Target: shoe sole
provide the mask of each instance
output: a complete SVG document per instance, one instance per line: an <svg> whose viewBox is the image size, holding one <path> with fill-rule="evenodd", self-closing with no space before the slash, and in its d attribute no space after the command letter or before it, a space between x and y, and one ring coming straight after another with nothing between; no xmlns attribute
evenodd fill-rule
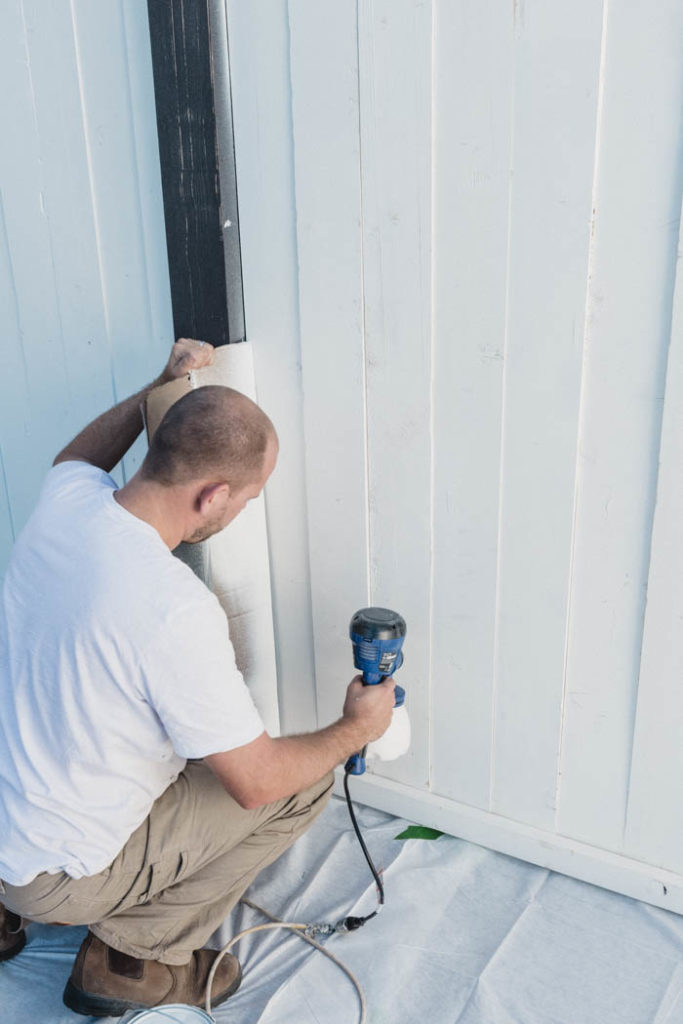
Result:
<svg viewBox="0 0 683 1024"><path fill-rule="evenodd" d="M0 962L9 961L20 953L26 944L26 935L22 934L17 942L14 946L0 954Z"/></svg>
<svg viewBox="0 0 683 1024"><path fill-rule="evenodd" d="M133 1010L154 1009L154 1006L126 1000L119 1000L87 993L79 989L69 980L65 987L63 995L63 1002L71 1010L81 1015L94 1017L121 1016L126 1013ZM242 974L240 966L238 975L227 991L223 993L212 1001L212 1008L219 1006L235 993L241 984Z"/></svg>

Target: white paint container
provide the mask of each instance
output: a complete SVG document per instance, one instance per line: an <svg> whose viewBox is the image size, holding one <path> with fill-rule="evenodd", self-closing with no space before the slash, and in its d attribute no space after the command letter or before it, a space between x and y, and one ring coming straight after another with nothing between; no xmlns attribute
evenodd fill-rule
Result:
<svg viewBox="0 0 683 1024"><path fill-rule="evenodd" d="M410 747L411 732L409 715L405 704L394 708L390 725L382 736L368 745L366 755L366 760L393 761L407 753Z"/></svg>
<svg viewBox="0 0 683 1024"><path fill-rule="evenodd" d="M131 1017L124 1018L123 1024L215 1024L214 1019L201 1009L183 1004L170 1004L138 1012Z"/></svg>

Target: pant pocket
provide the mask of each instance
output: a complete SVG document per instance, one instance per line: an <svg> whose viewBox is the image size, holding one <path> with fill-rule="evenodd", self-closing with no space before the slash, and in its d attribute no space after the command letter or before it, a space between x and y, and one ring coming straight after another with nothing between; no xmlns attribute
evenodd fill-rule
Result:
<svg viewBox="0 0 683 1024"><path fill-rule="evenodd" d="M135 900L136 905L140 905L149 901L155 893L155 882L157 873L155 864L150 864L144 867L144 876L141 880L141 886L138 894Z"/></svg>
<svg viewBox="0 0 683 1024"><path fill-rule="evenodd" d="M145 904L165 890L182 879L186 866L187 858L184 852L180 851L145 866L144 871L144 876L140 881L138 895L135 901L137 905Z"/></svg>
<svg viewBox="0 0 683 1024"><path fill-rule="evenodd" d="M58 894L52 893L40 898L35 898L28 892L22 892L22 887L7 887L7 892L3 899L4 905L10 910L24 918L40 923L70 923L68 917L68 903L71 895L62 891Z"/></svg>

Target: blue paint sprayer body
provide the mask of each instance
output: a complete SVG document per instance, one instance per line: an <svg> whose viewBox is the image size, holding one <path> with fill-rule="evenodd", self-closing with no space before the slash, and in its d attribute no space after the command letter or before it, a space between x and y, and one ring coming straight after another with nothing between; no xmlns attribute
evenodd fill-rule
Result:
<svg viewBox="0 0 683 1024"><path fill-rule="evenodd" d="M353 647L354 664L357 670L362 673L363 685L374 685L393 675L401 666L403 662L402 647L406 631L406 623L401 615L388 609L372 607L357 611L350 622L349 632ZM347 774L360 775L365 772L365 754L367 747L350 757L345 766ZM395 691L395 708L401 707L405 700L405 690L396 684Z"/></svg>

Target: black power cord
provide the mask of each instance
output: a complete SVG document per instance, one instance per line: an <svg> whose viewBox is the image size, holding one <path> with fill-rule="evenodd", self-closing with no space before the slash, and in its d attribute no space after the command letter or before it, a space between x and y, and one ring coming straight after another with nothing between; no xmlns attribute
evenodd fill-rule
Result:
<svg viewBox="0 0 683 1024"><path fill-rule="evenodd" d="M350 770L346 769L344 775L343 785L349 813L354 830L366 860L377 886L379 908L365 917L346 917L343 923L345 930L350 931L358 929L368 921L376 916L385 902L384 886L380 875L373 862L362 835L357 821L350 795L348 782Z"/></svg>

